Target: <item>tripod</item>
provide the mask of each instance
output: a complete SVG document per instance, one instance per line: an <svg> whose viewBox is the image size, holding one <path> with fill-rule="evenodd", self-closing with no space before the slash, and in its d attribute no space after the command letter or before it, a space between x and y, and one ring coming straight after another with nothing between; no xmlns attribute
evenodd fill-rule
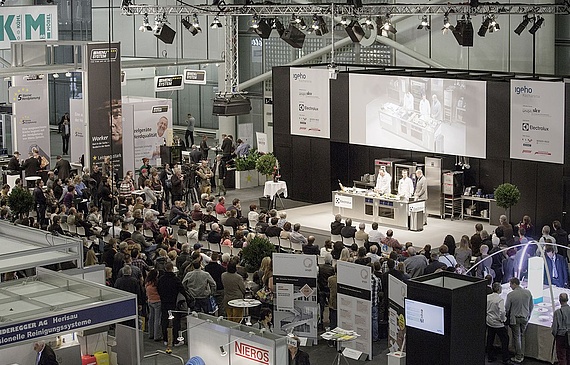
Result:
<svg viewBox="0 0 570 365"><path fill-rule="evenodd" d="M345 364L348 365L349 365L347 358L344 355L342 351L342 349L340 345L337 340L337 354L334 361L333 360L333 364L340 365L341 363L341 359L343 359Z"/></svg>

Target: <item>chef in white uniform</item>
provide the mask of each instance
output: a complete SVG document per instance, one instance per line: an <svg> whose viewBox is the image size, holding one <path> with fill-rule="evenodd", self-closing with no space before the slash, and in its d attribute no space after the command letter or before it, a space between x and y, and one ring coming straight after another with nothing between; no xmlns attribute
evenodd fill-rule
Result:
<svg viewBox="0 0 570 365"><path fill-rule="evenodd" d="M379 171L376 184L375 191L382 195L391 193L391 175L384 170L386 169L382 166Z"/></svg>
<svg viewBox="0 0 570 365"><path fill-rule="evenodd" d="M412 179L408 176L408 171L404 169L403 171L402 169L402 177L399 181L398 186L398 195L409 199L413 194L414 192L414 188Z"/></svg>

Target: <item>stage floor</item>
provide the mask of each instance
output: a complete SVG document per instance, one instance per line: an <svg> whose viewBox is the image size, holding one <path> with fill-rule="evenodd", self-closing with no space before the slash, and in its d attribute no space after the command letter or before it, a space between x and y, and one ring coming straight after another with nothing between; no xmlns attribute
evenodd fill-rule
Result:
<svg viewBox="0 0 570 365"><path fill-rule="evenodd" d="M456 242L459 242L461 236L465 234L469 236L473 235L475 231L474 225L482 222L484 229L491 234L498 225L491 225L485 220L472 219L464 220L456 219L452 221L450 218L444 219L440 219L436 217L428 217L427 223L424 227L423 231L411 231L397 227L385 225L379 225L379 230L385 234L388 229L392 229L394 233L394 237L402 244L409 241L413 243L414 247L422 247L426 244L431 244L432 248L439 247L443 242L446 235L450 234L454 236ZM286 209L288 222L301 224L301 233L307 234L316 234L327 236L330 234L330 224L334 218L332 211L332 202L327 203L315 204L291 209ZM371 230L371 222L365 222L366 226L365 232ZM353 225L357 227L361 221L353 220Z"/></svg>

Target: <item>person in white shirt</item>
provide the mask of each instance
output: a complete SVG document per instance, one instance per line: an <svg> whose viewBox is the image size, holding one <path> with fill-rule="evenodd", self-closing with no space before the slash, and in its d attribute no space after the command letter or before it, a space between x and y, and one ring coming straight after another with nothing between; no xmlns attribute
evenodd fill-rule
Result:
<svg viewBox="0 0 570 365"><path fill-rule="evenodd" d="M375 190L380 194L390 194L391 192L391 176L390 174L386 172L384 168L381 168L379 171L376 184Z"/></svg>
<svg viewBox="0 0 570 365"><path fill-rule="evenodd" d="M406 111L413 111L414 109L414 98L410 91L407 91L405 95L404 94L403 106Z"/></svg>
<svg viewBox="0 0 570 365"><path fill-rule="evenodd" d="M496 334L501 342L502 358L504 364L509 362L510 355L508 347L509 343L508 331L504 324L506 320L506 314L504 302L500 295L502 290L501 283L495 282L492 286L493 293L487 295L486 319L487 331L487 343L486 350L489 362L495 362L494 346L495 336Z"/></svg>
<svg viewBox="0 0 570 365"><path fill-rule="evenodd" d="M377 255L378 250L378 246L376 245L371 245L370 248L370 252L366 254L366 257L370 258L372 263L380 261L381 256Z"/></svg>
<svg viewBox="0 0 570 365"><path fill-rule="evenodd" d="M430 117L431 111L431 109L429 101L427 99L425 94L423 92L422 94L422 99L420 100L419 107L420 115Z"/></svg>
<svg viewBox="0 0 570 365"><path fill-rule="evenodd" d="M437 121L441 121L442 119L442 107L440 102L438 99L437 95L433 94L432 97L432 103L431 114L432 118L436 120Z"/></svg>
<svg viewBox="0 0 570 365"><path fill-rule="evenodd" d="M413 195L414 191L414 188L412 180L408 176L408 171L404 169L403 171L402 169L402 177L399 181L398 188L398 195L400 196L404 196L405 198L409 198Z"/></svg>
<svg viewBox="0 0 570 365"><path fill-rule="evenodd" d="M376 245L379 247L380 243L385 237L385 236L382 232L378 231L378 223L373 221L372 226L372 230L368 232L368 242L371 248L372 245Z"/></svg>

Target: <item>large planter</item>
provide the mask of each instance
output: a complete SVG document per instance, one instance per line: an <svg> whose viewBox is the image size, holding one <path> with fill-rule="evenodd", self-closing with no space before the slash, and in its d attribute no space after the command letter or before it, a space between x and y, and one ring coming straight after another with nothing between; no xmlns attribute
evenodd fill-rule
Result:
<svg viewBox="0 0 570 365"><path fill-rule="evenodd" d="M255 170L248 170L244 171L235 171L235 185L236 189L241 189L250 188L258 186L259 182L258 172Z"/></svg>
<svg viewBox="0 0 570 365"><path fill-rule="evenodd" d="M259 186L264 186L266 181L268 181L272 179L271 175L267 175L257 172L258 174L258 182Z"/></svg>

